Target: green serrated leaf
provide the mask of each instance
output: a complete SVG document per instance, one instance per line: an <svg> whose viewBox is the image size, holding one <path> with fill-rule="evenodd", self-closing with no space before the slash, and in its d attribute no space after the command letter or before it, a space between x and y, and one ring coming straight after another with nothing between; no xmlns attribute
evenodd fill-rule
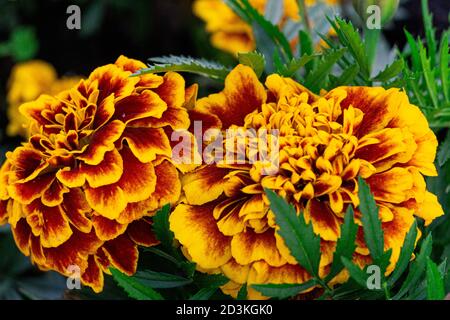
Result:
<svg viewBox="0 0 450 320"><path fill-rule="evenodd" d="M403 69L403 60L400 59L395 61L391 64L388 66L377 75L373 78L373 80L383 82L385 82L391 79L396 77L400 74Z"/></svg>
<svg viewBox="0 0 450 320"><path fill-rule="evenodd" d="M449 43L450 31L442 33L442 38L440 47L439 60L440 61L439 65L441 80L442 89L445 101L448 104L450 101L450 83L449 85L450 80L449 75L450 71L449 64L450 57L449 50Z"/></svg>
<svg viewBox="0 0 450 320"><path fill-rule="evenodd" d="M333 81L333 87L344 86L353 85L355 79L359 72L359 67L356 63L355 65L351 66L350 67L345 69L341 75Z"/></svg>
<svg viewBox="0 0 450 320"><path fill-rule="evenodd" d="M406 236L404 242L401 249L399 257L394 270L388 280L388 285L393 286L407 268L410 262L414 250L417 237L417 223L415 220Z"/></svg>
<svg viewBox="0 0 450 320"><path fill-rule="evenodd" d="M340 258L344 257L350 260L356 248L355 242L358 229L358 225L354 221L354 212L352 206L348 206L344 219L344 222L341 226L341 235L338 240L336 244L336 248L333 257L333 263L330 271L325 280L325 282L329 282L337 275L341 272L344 267Z"/></svg>
<svg viewBox="0 0 450 320"><path fill-rule="evenodd" d="M252 285L252 289L253 288L258 291L263 295L267 297L282 299L288 298L296 295L317 285L316 281L312 279L302 284L268 284Z"/></svg>
<svg viewBox="0 0 450 320"><path fill-rule="evenodd" d="M368 287L367 286L367 281L368 277L367 273L363 270L361 269L349 259L345 257L342 257L341 260L343 264L348 271L350 275L351 278L359 285L364 288Z"/></svg>
<svg viewBox="0 0 450 320"><path fill-rule="evenodd" d="M139 300L164 300L164 298L156 291L151 288L146 286L142 284L132 277L125 275L116 269L112 268L110 270L115 280L119 286L123 288L126 293L132 298Z"/></svg>
<svg viewBox="0 0 450 320"><path fill-rule="evenodd" d="M240 289L237 296L237 300L247 300L248 298L248 294L247 285L244 284Z"/></svg>
<svg viewBox="0 0 450 320"><path fill-rule="evenodd" d="M171 250L173 243L174 239L174 235L170 228L169 220L170 210L170 206L171 205L167 204L161 208L156 214L153 218L153 230L156 236L161 243L164 248Z"/></svg>
<svg viewBox="0 0 450 320"><path fill-rule="evenodd" d="M190 279L176 275L166 273L162 272L157 272L149 270L139 271L133 276L137 281L144 285L155 289L162 288L172 288L184 286L188 284L192 283L192 279Z"/></svg>
<svg viewBox="0 0 450 320"><path fill-rule="evenodd" d="M280 48L283 54L283 58L288 60L292 59L293 55L289 42L285 36L276 25L273 24L265 18L252 6L248 0L241 0L239 1L235 1L241 4L241 8L244 10L254 23L258 24L264 31L274 44L276 48Z"/></svg>
<svg viewBox="0 0 450 320"><path fill-rule="evenodd" d="M241 64L251 67L255 72L258 77L259 78L262 74L265 68L266 61L264 55L258 52L254 51L253 52L243 53L238 53L238 59Z"/></svg>
<svg viewBox="0 0 450 320"><path fill-rule="evenodd" d="M179 56L170 56L166 57L158 57L148 59L154 64L146 68L140 70L132 75L137 76L152 73L158 73L171 71L192 73L197 74L214 79L223 81L230 71L228 68L215 62L213 62L203 59L196 59L191 57Z"/></svg>
<svg viewBox="0 0 450 320"><path fill-rule="evenodd" d="M427 51L421 42L419 42L419 52L421 65L427 88L427 91L430 97L433 104L434 108L438 108L438 96L436 84L434 71L432 67L431 60L427 55Z"/></svg>
<svg viewBox="0 0 450 320"><path fill-rule="evenodd" d="M286 77L290 77L294 75L298 70L307 64L312 60L317 57L319 56L315 55L304 55L299 58L293 58L282 71L282 75Z"/></svg>
<svg viewBox="0 0 450 320"><path fill-rule="evenodd" d="M427 258L427 268L426 272L427 278L427 300L443 300L445 296L444 280L436 264L429 258Z"/></svg>
<svg viewBox="0 0 450 320"><path fill-rule="evenodd" d="M440 145L439 150L437 156L439 166L441 166L441 167L449 160L450 156L450 131L448 131L445 139Z"/></svg>
<svg viewBox="0 0 450 320"><path fill-rule="evenodd" d="M370 76L370 69L367 56L365 52L365 47L363 42L359 33L353 26L351 22L347 22L337 17L335 21L328 19L330 23L335 31L342 45L347 48L355 60L358 64L363 75L367 80Z"/></svg>
<svg viewBox="0 0 450 320"><path fill-rule="evenodd" d="M360 201L359 209L362 215L361 219L363 226L365 242L376 265L382 258L384 251L384 235L378 213L378 208L373 196L370 191L370 189L366 182L359 176L358 181L359 190L358 193Z"/></svg>
<svg viewBox="0 0 450 320"><path fill-rule="evenodd" d="M270 202L270 207L275 215L276 222L280 229L278 232L284 240L292 255L302 267L303 267L312 275L318 279L318 272L321 252L320 249L320 237L314 233L312 224L307 224L302 213L298 216L293 206L289 204L281 197L271 190L265 190Z"/></svg>
<svg viewBox="0 0 450 320"><path fill-rule="evenodd" d="M335 50L330 50L323 55L317 66L311 73L308 77L306 83L306 87L310 88L313 91L317 91L323 88L324 81L330 73L338 60L343 56L346 51L345 47L334 51Z"/></svg>
<svg viewBox="0 0 450 320"><path fill-rule="evenodd" d="M230 281L228 278L223 275L219 274L215 274L211 275L207 274L201 274L199 273L195 275L194 282L196 285L202 288L218 288L226 284Z"/></svg>
<svg viewBox="0 0 450 320"><path fill-rule="evenodd" d="M410 48L411 59L412 61L413 71L417 71L420 70L420 58L418 46L413 36L405 29L404 32L406 36L406 38Z"/></svg>
<svg viewBox="0 0 450 320"><path fill-rule="evenodd" d="M427 259L430 256L432 248L432 237L429 233L423 242L419 253L417 256L415 261L411 264L410 269L408 275L397 294L393 297L394 301L400 299L406 294L413 288L417 285L426 269Z"/></svg>

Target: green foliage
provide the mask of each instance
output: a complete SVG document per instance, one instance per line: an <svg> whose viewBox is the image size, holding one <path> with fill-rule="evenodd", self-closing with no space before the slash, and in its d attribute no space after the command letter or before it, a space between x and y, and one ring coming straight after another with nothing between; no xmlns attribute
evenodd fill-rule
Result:
<svg viewBox="0 0 450 320"><path fill-rule="evenodd" d="M449 76L450 72L449 59L449 44L450 31L448 30L442 33L439 43L436 39L436 35L432 21L432 16L428 9L428 0L422 0L422 7L426 46L423 44L423 40L419 38L415 39L409 32L405 30L408 47L400 54L400 58L405 62L403 72L404 84L412 102L420 107L427 117L431 127L438 129L450 126L450 95Z"/></svg>
<svg viewBox="0 0 450 320"><path fill-rule="evenodd" d="M258 291L265 296L270 297L282 299L291 297L296 295L317 285L317 282L314 280L310 280L302 284L270 284L252 285L253 288Z"/></svg>
<svg viewBox="0 0 450 320"><path fill-rule="evenodd" d="M258 77L260 77L264 71L266 63L264 55L255 51L253 52L243 53L239 53L238 56L239 63L246 65L252 68L255 72Z"/></svg>
<svg viewBox="0 0 450 320"><path fill-rule="evenodd" d="M149 68L142 69L136 72L135 75L141 75L151 73L159 73L171 71L192 73L223 81L230 70L227 68L215 62L208 61L204 59L195 59L191 57L179 56L169 56L167 57L158 57L149 59L153 64L149 66Z"/></svg>
<svg viewBox="0 0 450 320"><path fill-rule="evenodd" d="M28 60L34 57L37 53L39 47L39 43L36 36L34 29L30 27L25 26L21 26L14 29L10 36L9 42L0 43L0 57L5 56L10 56L14 58L17 62Z"/></svg>
<svg viewBox="0 0 450 320"><path fill-rule="evenodd" d="M443 300L445 296L444 284L443 275L439 270L436 264L429 258L427 258L427 268L426 272L427 290L427 300Z"/></svg>
<svg viewBox="0 0 450 320"><path fill-rule="evenodd" d="M363 225L364 237L366 244L375 263L379 262L382 259L384 251L384 235L379 217L378 208L373 196L371 195L369 187L363 179L359 176L358 183L359 189L358 194L361 202L359 208L362 216L361 220Z"/></svg>
<svg viewBox="0 0 450 320"><path fill-rule="evenodd" d="M140 281L135 278L137 277L131 277L124 274L116 269L112 268L110 270L114 278L120 287L122 287L129 296L131 298L138 300L164 300L164 298L156 291L151 288Z"/></svg>
<svg viewBox="0 0 450 320"><path fill-rule="evenodd" d="M314 233L312 224L306 224L303 214L297 214L293 206L288 204L286 201L271 190L265 190L270 202L271 209L275 214L276 223L280 228L278 232L283 238L286 244L290 250L292 255L298 262L304 268L314 277L318 277L318 273L320 258L320 237Z"/></svg>
<svg viewBox="0 0 450 320"><path fill-rule="evenodd" d="M344 258L350 260L355 250L356 246L355 242L358 229L357 225L354 221L354 212L352 206L348 206L348 208L344 218L344 222L341 226L341 232L340 237L337 242L335 251L333 255L333 263L330 271L325 280L326 282L330 281L337 275L341 272L344 267L341 259Z"/></svg>

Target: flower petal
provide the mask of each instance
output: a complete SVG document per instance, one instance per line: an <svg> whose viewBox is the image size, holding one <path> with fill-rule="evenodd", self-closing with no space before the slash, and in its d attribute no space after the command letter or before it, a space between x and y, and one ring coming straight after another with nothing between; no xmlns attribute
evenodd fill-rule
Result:
<svg viewBox="0 0 450 320"><path fill-rule="evenodd" d="M223 193L225 184L224 177L229 173L229 169L224 169L211 165L207 165L195 171L195 172L186 174L183 178L182 182L184 191L187 199L190 204L201 205L216 199Z"/></svg>
<svg viewBox="0 0 450 320"><path fill-rule="evenodd" d="M175 236L186 249L194 261L202 268L216 268L226 263L231 257L231 237L224 236L218 229L213 214L213 205L195 206L191 206L180 204L175 209L170 217L170 229L174 232Z"/></svg>
<svg viewBox="0 0 450 320"><path fill-rule="evenodd" d="M169 139L163 129L159 128L131 127L125 129L122 139L127 141L129 147L135 156L143 163L147 163L155 160L157 155L163 155L169 157L172 155L172 151Z"/></svg>
<svg viewBox="0 0 450 320"><path fill-rule="evenodd" d="M286 264L286 260L281 255L277 247L273 228L261 233L256 233L249 228L246 232L242 232L234 236L231 242L231 250L233 258L240 264L245 265L259 260L263 260L272 266L277 267Z"/></svg>
<svg viewBox="0 0 450 320"><path fill-rule="evenodd" d="M103 161L106 152L111 151L115 148L114 144L121 136L125 129L125 124L119 120L115 120L100 129L93 135L92 139L89 144L85 151L81 154L76 157L80 160L83 160L86 164L93 165L97 165Z"/></svg>
<svg viewBox="0 0 450 320"><path fill-rule="evenodd" d="M110 260L111 264L116 268L122 272L126 274L131 276L136 272L138 259L138 250L136 244L125 234L106 242L103 246L103 251Z"/></svg>
<svg viewBox="0 0 450 320"><path fill-rule="evenodd" d="M135 243L139 245L148 247L153 246L159 244L159 241L154 234L152 229L152 225L150 221L146 219L142 219L131 223L128 227L127 231L129 238L135 242Z"/></svg>
<svg viewBox="0 0 450 320"><path fill-rule="evenodd" d="M115 106L115 111L113 119L119 120L127 124L131 121L148 117L161 118L165 110L167 110L167 104L155 93L149 90L145 90L139 94L133 94L126 97L117 102Z"/></svg>
<svg viewBox="0 0 450 320"><path fill-rule="evenodd" d="M245 116L250 113L260 108L262 104L266 102L267 96L264 87L259 81L253 70L249 67L243 65L239 65L229 73L225 81L225 87L223 91L217 94L212 94L205 98L198 100L196 108L199 111L215 115L221 120L224 129L232 125L243 125Z"/></svg>

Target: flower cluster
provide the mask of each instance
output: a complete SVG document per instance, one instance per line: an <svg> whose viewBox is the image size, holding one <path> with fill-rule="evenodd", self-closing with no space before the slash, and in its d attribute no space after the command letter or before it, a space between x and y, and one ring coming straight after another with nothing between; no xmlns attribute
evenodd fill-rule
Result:
<svg viewBox="0 0 450 320"><path fill-rule="evenodd" d="M7 111L9 120L7 131L8 136L15 136L19 135L26 138L28 137L28 130L29 120L18 111L21 104L37 99L42 94L55 95L62 91L70 88L78 83L81 78L78 76L73 76L58 78L56 71L53 66L44 61L36 60L16 64L11 73L9 81L9 89L7 97L8 107Z"/></svg>
<svg viewBox="0 0 450 320"><path fill-rule="evenodd" d="M271 189L294 205L298 214L302 213L321 239L320 275L324 276L329 271L346 209L350 205L355 207L355 220L359 227L353 261L362 267L372 261L363 236L358 194L358 175L369 184L377 203L384 233L385 247L393 249L387 273L391 272L398 259L404 238L414 221L415 216L424 219L426 225L444 213L435 196L427 191L424 176L437 176L434 162L438 142L424 116L416 106L410 104L407 95L400 90L371 87L339 87L319 97L291 79L270 74L263 86L251 68L239 65L228 75L222 92L200 99L190 113L191 121L198 120L222 130L230 128L279 130L279 170L277 174L264 176L258 163L246 162L242 164L217 163L205 164L184 176L182 182L185 200L177 206L170 217L170 226L187 257L196 263L200 271L211 273L223 273L231 281L221 289L235 297L242 285L273 283L302 283L310 279L310 275L298 264L277 232L278 227L263 188ZM348 279L347 271L343 271L331 283L341 283ZM264 298L249 286L248 293L250 298Z"/></svg>
<svg viewBox="0 0 450 320"><path fill-rule="evenodd" d="M37 100L21 105L20 110L30 123L30 138L26 143L7 154L7 159L0 172L0 223L9 222L16 242L21 251L43 270L54 270L69 276L77 267L80 272L82 283L91 287L97 292L102 291L104 272L109 274L109 267L114 267L129 275L136 271L138 256L138 245L151 246L159 243L152 232L152 215L166 203L176 204L182 191L178 172L186 170L186 166L172 164L172 147L169 137L174 130L188 129L190 122L185 105L196 93L196 86L186 89L184 80L178 73L168 72L164 76L154 75L130 76L137 70L146 67L142 62L121 56L114 64L105 65L94 70L86 80L79 81L75 86L54 96L42 95Z"/></svg>

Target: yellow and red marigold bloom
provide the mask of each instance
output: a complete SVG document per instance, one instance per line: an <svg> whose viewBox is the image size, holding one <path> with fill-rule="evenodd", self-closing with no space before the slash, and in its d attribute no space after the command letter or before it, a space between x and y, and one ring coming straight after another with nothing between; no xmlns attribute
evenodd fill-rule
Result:
<svg viewBox="0 0 450 320"><path fill-rule="evenodd" d="M138 257L138 245L150 246L158 243L151 230L151 216L166 203L176 204L181 192L178 168L172 162L172 149L169 136L173 130L188 129L190 122L184 106L194 89L185 90L185 81L179 74L170 72L162 76L152 74L133 77L130 75L145 66L142 62L121 56L115 63L96 68L86 80L82 80L74 87L55 96L43 95L35 101L22 105L20 110L31 122L31 136L28 142L7 155L7 160L0 173L0 222L9 222L18 247L41 268L55 270L65 275L72 275L75 265L80 270L82 283L91 287L97 292L103 289L103 274L112 266L131 276L136 270Z"/></svg>
<svg viewBox="0 0 450 320"><path fill-rule="evenodd" d="M241 52L248 52L255 49L255 41L252 28L229 8L222 0L195 0L193 7L194 14L203 20L206 24L206 31L211 34L211 42L213 46L221 50L234 54ZM284 13L279 26L283 27L287 20L300 21L299 10L297 0L282 0L284 5ZM250 0L249 3L261 13L264 14L267 0ZM306 1L306 6L312 6L324 0L317 1L315 0ZM336 5L340 0L328 0L324 1L327 5ZM293 45L296 45L294 40Z"/></svg>
<svg viewBox="0 0 450 320"><path fill-rule="evenodd" d="M358 176L362 177L370 186L380 210L386 248L393 249L388 274L398 259L405 235L416 217L424 219L426 225L444 213L435 196L427 191L424 176L436 176L434 161L437 145L437 141L424 116L416 106L410 104L406 94L398 89L390 89L363 87L340 87L318 97L291 79L270 74L263 86L250 67L239 65L227 77L224 90L197 101L196 108L190 112L191 121L198 120L223 130L231 128L252 129L279 129L279 171L273 175L262 175L259 162L249 163L247 150L245 164L232 164L224 162L203 165L182 178L185 201L176 207L170 218L170 226L186 255L204 272L223 273L231 280L222 290L235 296L241 285L272 283L302 283L310 278L309 274L298 264L276 231L278 227L263 188L272 189L295 206L298 213L302 212L321 239L321 252L320 273L325 276L331 265L344 214L349 205L355 206L355 222L360 225L354 261L361 266L370 262L370 255L364 241L361 225L361 213L358 209ZM344 271L334 279L334 283L344 282L349 275ZM256 291L248 287L250 298L262 298Z"/></svg>
<svg viewBox="0 0 450 320"><path fill-rule="evenodd" d="M42 94L55 95L62 91L70 88L78 83L81 78L78 76L73 76L58 78L57 72L52 65L46 62L38 60L34 60L26 62L20 63L14 66L10 75L7 98L8 107L7 112L9 121L7 129L7 135L12 136L19 135L28 138L28 130L29 120L18 111L21 104L37 99Z"/></svg>

